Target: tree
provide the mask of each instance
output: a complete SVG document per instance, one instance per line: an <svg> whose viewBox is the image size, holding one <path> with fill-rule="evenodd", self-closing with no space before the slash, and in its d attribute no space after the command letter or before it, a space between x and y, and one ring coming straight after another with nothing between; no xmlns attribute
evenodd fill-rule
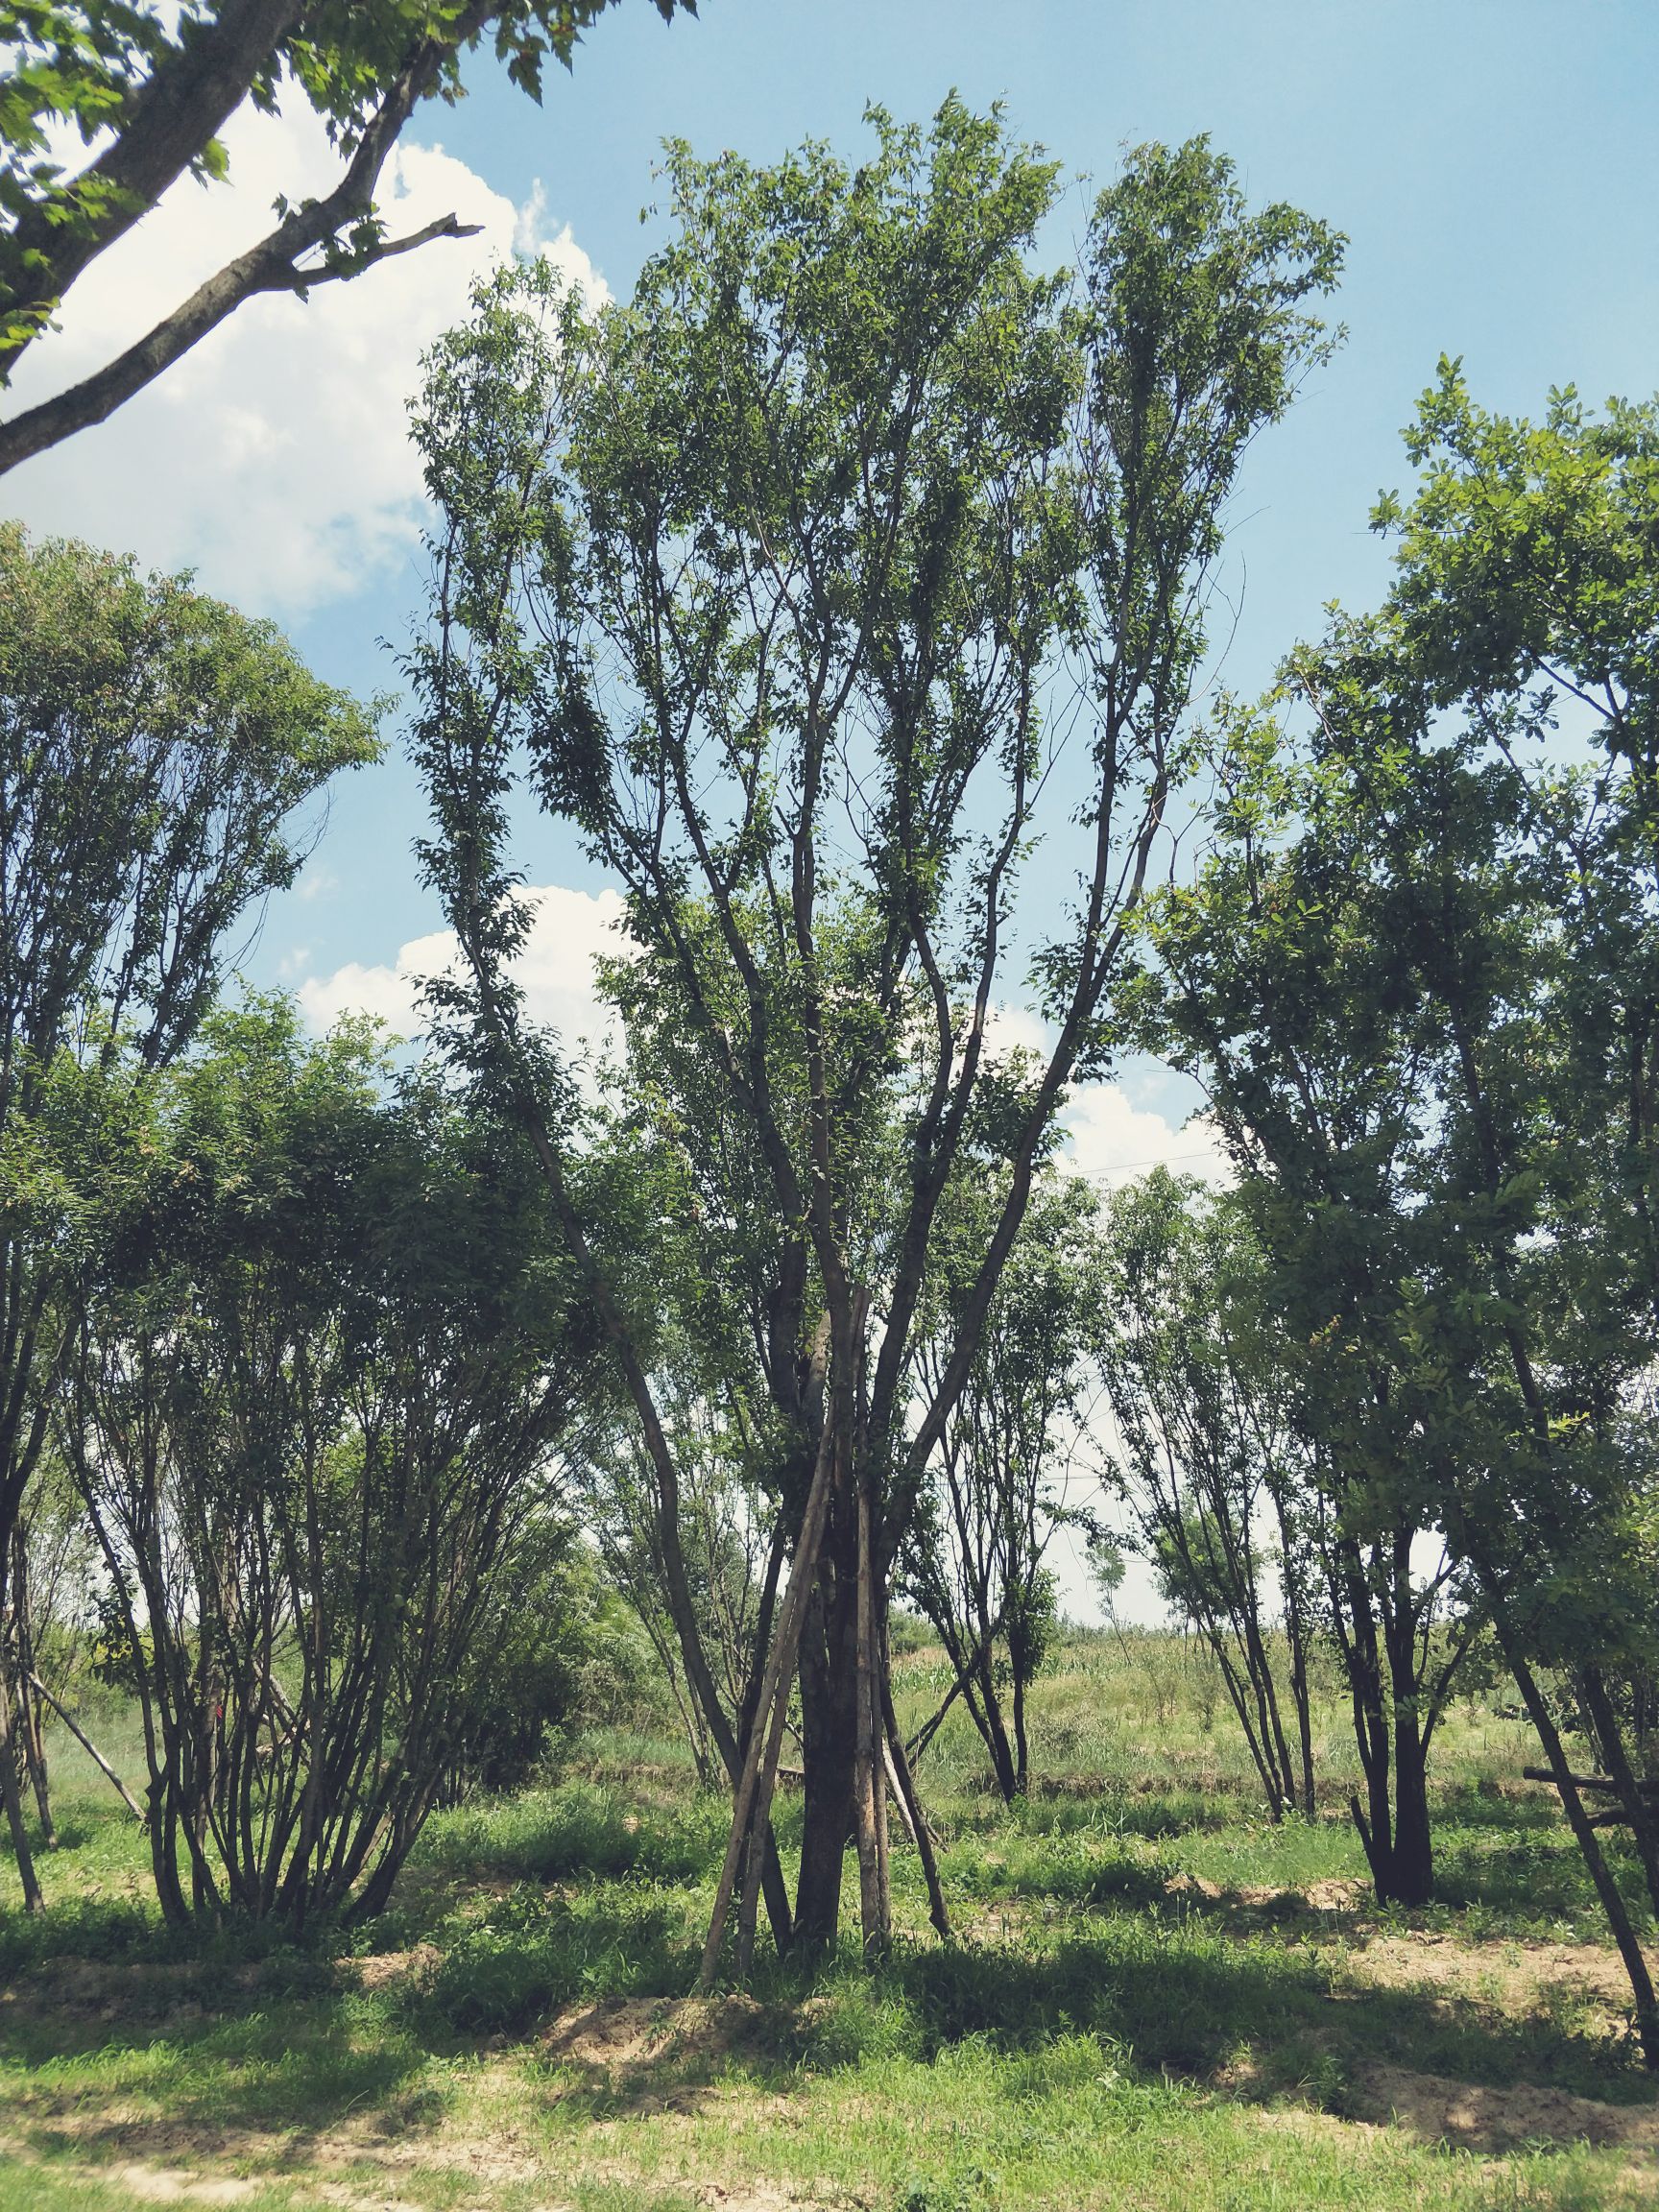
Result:
<svg viewBox="0 0 1659 2212"><path fill-rule="evenodd" d="M1384 609L1365 621L1338 616L1323 643L1292 656L1268 713L1230 717L1217 852L1193 895L1174 899L1166 936L1172 1016L1256 1179L1261 1219L1315 1434L1364 1499L1399 1498L1463 1563L1523 1695L1628 1969L1645 2051L1659 2063L1659 2013L1647 1962L1567 1757L1544 1670L1558 1670L1593 1721L1596 1738L1652 1898L1659 1898L1659 1836L1608 1684L1651 1663L1652 1457L1639 1409L1654 1344L1646 1070L1652 1029L1652 413L1618 408L1599 425L1561 395L1541 430L1482 417L1447 364L1408 443L1426 476L1409 509L1385 500L1378 519L1402 533L1400 576Z"/></svg>
<svg viewBox="0 0 1659 2212"><path fill-rule="evenodd" d="M1326 344L1305 302L1334 281L1339 241L1288 207L1247 213L1229 166L1201 144L1138 154L1094 215L1074 302L1024 260L1055 171L952 99L925 134L875 112L876 149L855 171L814 145L769 170L669 150L676 235L645 267L631 304L590 316L540 276L506 276L435 356L418 429L438 511L432 634L410 661L435 827L423 858L464 949L463 977L435 994L452 1046L533 1138L565 1235L607 1327L650 1459L685 1668L738 1795L707 1971L741 1868L740 1960L782 1713L799 1673L806 1803L795 1934L808 1945L834 1939L847 1838L856 1836L866 1944L887 1941L882 1734L903 1781L884 1662L886 1581L929 1461L965 1384L1067 1081L1104 1064L1101 1008L1153 858L1203 638L1202 594L1242 450ZM583 1213L557 1057L529 1028L511 967L526 923L507 831L517 776L626 888L640 979L683 1022L697 1095L718 1095L771 1226L766 1374L777 1447L767 1477L792 1562L764 1678L746 1725L720 1699L677 1568L679 1472L641 1344L650 1332ZM1009 959L1009 920L1022 865L1045 825L1060 838L1075 826L1075 896L1036 962L1053 1044L1030 1069L995 1050L987 1027ZM1000 1180L936 1390L918 1405L912 1346L942 1198L970 1143ZM859 1204L875 1145L894 1161L889 1206Z"/></svg>
<svg viewBox="0 0 1659 2212"><path fill-rule="evenodd" d="M584 1393L597 1342L563 1258L547 1250L544 1196L529 1153L419 1074L383 1100L380 1054L358 1030L308 1046L281 1001L214 1017L201 1050L156 1086L143 1178L82 1296L60 1432L109 1577L122 1676L143 1713L153 1863L164 1916L178 1923L196 1911L287 1919L379 1910L439 1791L529 1755L559 1689L556 1631L572 1532L556 1447ZM534 1689L538 1711L496 1712L513 1689Z"/></svg>
<svg viewBox="0 0 1659 2212"><path fill-rule="evenodd" d="M371 714L311 675L278 633L190 589L182 579L143 578L133 565L72 542L30 542L17 528L0 528L0 1608L22 1499L46 1442L57 1379L69 1349L62 1296L96 1243L101 1207L127 1170L133 1086L186 1048L213 997L228 930L272 889L292 881L302 854L290 818L338 770L376 756ZM12 1814L17 1801L10 1748L0 1736L0 1784ZM35 1893L20 1817L12 1830L27 1891Z"/></svg>
<svg viewBox="0 0 1659 2212"><path fill-rule="evenodd" d="M1659 1661L1652 1573L1655 1484L1648 1406L1659 1276L1655 1268L1653 1055L1659 1033L1659 942L1652 920L1659 817L1659 722L1655 710L1659 406L1612 400L1598 419L1571 389L1552 393L1542 422L1491 416L1474 403L1455 362L1443 361L1406 442L1421 477L1409 506L1385 496L1373 525L1398 538L1398 574L1379 630L1399 687L1425 713L1455 720L1469 750L1500 754L1510 776L1508 833L1532 908L1540 914L1516 1014L1491 1023L1485 964L1465 943L1443 954L1433 979L1459 1045L1454 1091L1473 1181L1492 1224L1481 1246L1503 1332L1494 1363L1513 1439L1455 1493L1456 1533L1489 1593L1495 1630L1536 1726L1557 1790L1626 1963L1647 2062L1659 2065L1659 2004L1597 1828L1626 1824L1653 1908L1659 1909L1659 1830L1642 1725ZM1603 1772L1588 1778L1594 1812L1571 1768L1540 1664L1561 1670Z"/></svg>
<svg viewBox="0 0 1659 2212"><path fill-rule="evenodd" d="M1295 1810L1311 1818L1315 1810L1309 1664L1317 1622L1316 1504L1307 1449L1290 1417L1289 1383L1250 1307L1261 1256L1237 1201L1160 1170L1112 1195L1103 1205L1095 1358L1119 1442L1109 1468L1131 1511L1137 1541L1157 1571L1166 1599L1204 1635L1215 1660L1275 1821Z"/></svg>
<svg viewBox="0 0 1659 2212"><path fill-rule="evenodd" d="M343 162L338 181L323 199L277 203L275 228L162 317L133 345L71 389L0 422L0 473L109 416L252 297L344 280L436 239L472 234L452 213L402 238L389 237L373 202L380 173L407 121L424 100L460 98L462 56L488 40L515 82L539 102L549 54L568 67L577 39L612 0L379 0L330 7L318 0L198 0L180 12L135 0L112 8L88 0L10 0L0 8L0 46L12 61L0 94L0 386L23 353L42 337L78 279L185 174L206 183L228 174L218 132L246 100L267 114L299 90L325 123ZM72 129L90 156L73 174L59 157L54 137ZM653 0L666 21L677 0Z"/></svg>
<svg viewBox="0 0 1659 2212"><path fill-rule="evenodd" d="M1354 1811L1381 1896L1422 1903L1433 1883L1427 1767L1430 1743L1476 1618L1445 1647L1434 1631L1449 1594L1450 1561L1421 1575L1413 1554L1447 1528L1446 1479L1423 1434L1447 1437L1438 1370L1412 1334L1426 1299L1465 1296L1472 1217L1466 1190L1442 1184L1447 1031L1421 983L1423 955L1449 919L1432 902L1455 882L1466 904L1503 897L1486 831L1496 817L1460 782L1457 763L1405 755L1395 702L1388 703L1367 762L1346 757L1332 716L1340 710L1310 656L1286 665L1286 697L1305 678L1322 707L1306 768L1274 721L1227 712L1214 850L1190 889L1170 891L1154 929L1166 979L1162 1004L1167 1048L1202 1081L1241 1173L1240 1195L1263 1257L1262 1305L1275 1315L1297 1418L1332 1524L1323 1550L1328 1614L1347 1671L1367 1796Z"/></svg>
<svg viewBox="0 0 1659 2212"><path fill-rule="evenodd" d="M1045 1559L1058 1527L1094 1526L1065 1496L1064 1475L1082 1418L1083 1353L1095 1320L1099 1292L1093 1193L1085 1183L1051 1170L1039 1181L1002 1274L972 1366L926 1471L926 1486L902 1557L904 1588L939 1635L955 1679L944 1704L918 1740L925 1744L959 1695L986 1747L998 1787L1008 1803L1024 1794L1030 1779L1025 1700L1055 1626L1054 1577ZM998 1194L970 1182L948 1193L917 1326L916 1355L924 1404L933 1394L957 1340L959 1308L972 1286Z"/></svg>
<svg viewBox="0 0 1659 2212"><path fill-rule="evenodd" d="M36 1470L13 1530L6 1582L6 1610L0 1617L0 1698L7 1704L7 1724L18 1759L34 1797L41 1835L50 1849L58 1840L51 1801L46 1732L51 1716L60 1717L107 1774L113 1772L73 1718L73 1704L86 1668L88 1631L95 1621L96 1551L62 1463L50 1456Z"/></svg>

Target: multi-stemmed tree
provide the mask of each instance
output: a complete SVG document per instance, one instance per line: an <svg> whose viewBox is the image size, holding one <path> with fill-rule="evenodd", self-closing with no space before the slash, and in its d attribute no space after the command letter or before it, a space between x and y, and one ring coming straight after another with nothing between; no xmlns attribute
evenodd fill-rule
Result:
<svg viewBox="0 0 1659 2212"><path fill-rule="evenodd" d="M1607 1773L1590 1778L1628 1827L1651 1899L1659 1903L1659 1834L1638 1725L1657 1649L1649 1571L1655 1476L1643 1406L1654 1345L1655 767L1654 411L1615 406L1600 422L1563 394L1542 426L1485 417L1446 364L1407 444L1425 474L1410 506L1385 500L1376 519L1401 534L1400 573L1383 610L1367 620L1337 617L1323 642L1291 657L1268 711L1228 715L1214 856L1158 918L1166 1035L1201 1076L1241 1166L1305 1424L1346 1538L1394 1528L1395 1589L1410 1598L1410 1530L1437 1529L1472 1584L1518 1683L1626 1963L1648 2062L1659 2063L1659 2004L1630 1916L1564 1748L1551 1669L1583 1709ZM1411 1659L1412 1607L1381 1623L1389 1666ZM1422 1692L1395 1712L1420 1746L1435 1703Z"/></svg>
<svg viewBox="0 0 1659 2212"><path fill-rule="evenodd" d="M0 529L0 1616L18 1511L46 1441L58 1383L70 1344L63 1295L96 1244L102 1207L123 1169L132 1087L186 1049L217 988L228 935L270 890L292 881L303 850L294 814L339 769L374 757L372 720L353 701L315 680L278 633L186 588L75 543L30 543L18 529ZM0 1780L27 1896L36 1896L0 1700Z"/></svg>
<svg viewBox="0 0 1659 2212"><path fill-rule="evenodd" d="M563 1230L608 1332L651 1468L667 1590L690 1684L738 1794L728 1890L744 1864L741 1926L751 1927L782 1710L798 1676L806 1803L794 1932L806 1944L834 1938L847 1839L857 1836L866 1944L886 1941L884 1764L908 1790L885 1679L886 1580L927 1463L961 1395L1068 1082L1108 1065L1104 1004L1154 858L1204 641L1203 598L1242 451L1328 344L1307 303L1334 281L1339 241L1288 207L1247 212L1228 164L1200 144L1141 151L1096 204L1074 278L1033 275L1027 253L1056 191L1054 168L952 100L925 132L876 114L871 154L854 169L814 145L768 169L670 150L675 235L646 265L630 303L590 313L533 271L504 275L434 357L418 426L437 512L432 629L410 659L435 827L423 858L462 945L461 977L436 991L443 1029L536 1145ZM759 1690L733 1714L701 1649L682 1556L680 1471L654 1382L637 1258L584 1211L579 1109L556 1047L531 1025L512 967L527 925L515 834L528 802L575 828L591 858L626 887L640 1017L655 999L679 1026L689 1127L678 1142L714 1280L730 1237L753 1233L766 1324L755 1354L768 1398L768 1491L793 1558ZM995 1193L937 1377L918 1386L917 1322L947 1185L973 1153ZM1033 1063L996 1049L990 1017L1034 973L1049 1041ZM1017 950L1014 902L1040 837L1050 896ZM792 1926L774 1875L768 1899L781 1938Z"/></svg>
<svg viewBox="0 0 1659 2212"><path fill-rule="evenodd" d="M416 1077L388 1094L384 1055L359 1029L308 1044L280 1001L216 1016L201 1049L154 1085L139 1170L75 1302L75 1344L61 1411L63 1448L102 1554L110 1664L142 1714L153 1863L162 1913L306 1919L379 1910L439 1791L538 1743L541 1715L495 1710L550 1655L564 1625L560 1566L573 1540L558 1445L589 1392L597 1332L549 1232L536 1164L467 1105Z"/></svg>
<svg viewBox="0 0 1659 2212"><path fill-rule="evenodd" d="M1290 1383L1253 1303L1262 1257L1235 1200L1161 1169L1111 1195L1103 1205L1095 1286L1098 1308L1094 1358L1116 1431L1107 1478L1129 1510L1132 1539L1153 1565L1167 1601L1206 1638L1244 1735L1273 1819L1315 1811L1309 1659L1318 1627L1318 1514L1307 1448L1291 1418Z"/></svg>

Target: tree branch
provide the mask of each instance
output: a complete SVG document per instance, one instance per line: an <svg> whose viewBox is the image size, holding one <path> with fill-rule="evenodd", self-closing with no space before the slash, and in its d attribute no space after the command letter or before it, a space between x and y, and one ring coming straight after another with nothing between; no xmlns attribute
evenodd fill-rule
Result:
<svg viewBox="0 0 1659 2212"><path fill-rule="evenodd" d="M264 239L224 267L135 345L83 382L0 425L0 475L79 431L100 422L163 373L249 299L260 293L289 291L303 294L316 282L344 279L439 236L467 236L474 231L451 215L400 241L378 240L352 253L342 267L306 271L301 256L326 247L349 226L371 217L378 176L411 112L433 87L447 53L473 36L493 14L498 0L474 0L446 40L425 40L392 83L333 192L290 211Z"/></svg>
<svg viewBox="0 0 1659 2212"><path fill-rule="evenodd" d="M12 272L13 303L28 319L0 344L0 374L39 336L49 315L90 263L130 229L197 158L246 97L255 79L302 15L306 0L229 0L219 14L166 53L146 83L133 93L123 124L110 145L60 192L23 211L2 252Z"/></svg>

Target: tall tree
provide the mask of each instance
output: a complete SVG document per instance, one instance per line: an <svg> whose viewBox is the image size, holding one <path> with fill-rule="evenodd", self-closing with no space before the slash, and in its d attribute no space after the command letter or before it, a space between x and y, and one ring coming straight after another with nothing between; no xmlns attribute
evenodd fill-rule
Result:
<svg viewBox="0 0 1659 2212"><path fill-rule="evenodd" d="M102 1551L120 1673L143 1713L153 1863L163 1912L306 1918L379 1910L440 1790L459 1761L476 1757L528 1604L556 1589L546 1574L572 1538L556 1447L583 1395L598 1341L565 1259L552 1250L540 1177L528 1151L418 1074L385 1098L383 1055L360 1029L307 1044L292 1008L280 1000L213 1017L200 1050L152 1087L143 1161L98 1264L83 1281L60 1432Z"/></svg>
<svg viewBox="0 0 1659 2212"><path fill-rule="evenodd" d="M20 1503L47 1436L57 1377L69 1346L62 1296L94 1243L108 1175L120 1170L132 1088L184 1050L213 998L228 933L272 889L291 882L301 861L294 811L338 770L375 757L372 716L310 674L278 633L188 589L72 542L31 543L15 527L0 529L0 1612ZM15 1807L11 1751L0 1739L0 1785ZM12 1821L21 1867L29 1863L20 1822Z"/></svg>
<svg viewBox="0 0 1659 2212"><path fill-rule="evenodd" d="M1508 833L1537 926L1506 1021L1492 1022L1485 963L1449 930L1433 980L1458 1048L1453 1095L1465 1137L1465 1170L1492 1225L1479 1242L1503 1325L1488 1406L1508 1407L1510 1437L1457 1492L1458 1536L1489 1589L1495 1626L1537 1728L1551 1773L1629 1969L1648 2063L1659 2064L1659 2006L1597 1830L1610 1818L1627 1824L1652 1909L1659 1910L1659 1827L1643 1728L1659 1665L1651 1561L1655 1479L1647 1408L1659 1304L1654 1218L1656 1124L1652 1070L1659 1038L1659 405L1613 401L1597 417L1571 389L1552 393L1542 421L1493 416L1474 403L1456 363L1444 360L1406 442L1421 476L1409 505L1385 497L1372 520L1398 540L1398 572L1382 628L1389 687L1460 728L1466 747L1500 754L1510 776ZM1588 1806L1568 1763L1540 1664L1561 1669L1602 1768Z"/></svg>
<svg viewBox="0 0 1659 2212"><path fill-rule="evenodd" d="M1094 1332L1099 1295L1094 1193L1086 1182L1051 1171L1039 1179L1002 1274L967 1378L926 1472L926 1485L902 1559L906 1591L939 1635L954 1676L950 1695L923 1733L925 1742L960 1695L986 1748L998 1787L1008 1803L1024 1794L1030 1782L1026 1698L1056 1624L1055 1581L1046 1558L1056 1531L1068 1525L1097 1534L1096 1523L1068 1497L1068 1473L1084 1415L1084 1350ZM976 1277L998 1190L980 1187L971 1161L966 1177L946 1195L917 1326L916 1358L923 1400L933 1394L957 1343L959 1310Z"/></svg>
<svg viewBox="0 0 1659 2212"><path fill-rule="evenodd" d="M1103 1210L1095 1358L1118 1438L1110 1470L1130 1509L1136 1540L1158 1573L1166 1599L1203 1634L1215 1659L1275 1821L1293 1810L1313 1816L1314 1788L1309 1663L1316 1629L1319 1510L1308 1450L1291 1418L1290 1382L1252 1307L1262 1255L1236 1199L1160 1170L1110 1196Z"/></svg>
<svg viewBox="0 0 1659 2212"><path fill-rule="evenodd" d="M1142 151L1094 211L1075 295L1025 262L1055 170L952 99L926 133L874 113L875 149L855 171L814 145L770 169L669 151L676 235L645 267L631 303L590 317L538 277L504 276L434 360L419 431L439 513L432 635L413 655L421 758L436 818L424 861L464 948L464 978L438 993L451 1041L533 1135L559 1214L611 1334L653 1468L667 1551L677 1545L679 1472L640 1346L643 1327L580 1210L556 1058L528 1024L511 966L526 925L508 834L517 779L625 885L643 974L681 1009L702 1086L741 1128L772 1227L768 1386L781 1443L770 1479L795 1560L747 1740L718 1695L684 1593L674 1597L687 1671L739 1794L723 1899L743 1862L745 1924L783 1698L799 1671L806 1802L795 1930L805 1943L834 1938L848 1835L857 1836L866 1943L887 1940L881 1736L895 1743L884 1662L886 1579L927 1462L961 1394L1067 1082L1105 1062L1100 1009L1151 867L1203 639L1203 591L1242 450L1327 344L1306 302L1334 281L1339 241L1289 207L1247 212L1229 165L1202 145ZM912 1347L940 1203L970 1140L1000 1178L950 1356L919 1405ZM1030 1068L995 1051L987 1026L1010 960L1010 917L1022 864L1046 826L1075 889L1036 960L1053 1044ZM892 1204L874 1214L857 1203L877 1142L893 1146Z"/></svg>
<svg viewBox="0 0 1659 2212"><path fill-rule="evenodd" d="M1385 500L1377 519L1401 533L1401 573L1383 610L1365 621L1337 617L1323 643L1293 655L1267 714L1230 716L1216 854L1163 929L1172 1021L1247 1160L1315 1431L1363 1499L1397 1499L1466 1566L1522 1691L1630 1975L1644 2049L1659 2062L1659 2008L1629 1913L1566 1757L1545 1669L1560 1670L1590 1715L1651 1897L1659 1900L1659 1834L1609 1685L1651 1660L1651 1458L1638 1407L1653 1346L1648 1070L1653 1035L1653 410L1616 408L1599 423L1563 394L1541 427L1484 417L1447 363L1408 443L1426 474L1410 508Z"/></svg>
<svg viewBox="0 0 1659 2212"><path fill-rule="evenodd" d="M1215 849L1190 888L1168 893L1155 929L1165 971L1168 1049L1202 1081L1241 1172L1240 1192L1263 1256L1263 1301L1277 1315L1299 1425L1313 1454L1316 1483L1334 1520L1324 1564L1330 1615L1348 1674L1367 1796L1355 1812L1381 1895L1422 1903L1433 1884L1426 1760L1464 1637L1443 1650L1433 1635L1448 1571L1418 1572L1418 1556L1447 1533L1446 1482L1422 1434L1449 1435L1437 1414L1435 1370L1413 1340L1412 1286L1470 1283L1460 1242L1473 1227L1467 1193L1442 1144L1449 1042L1421 966L1438 925L1423 909L1452 884L1495 926L1505 895L1490 834L1498 818L1452 757L1406 756L1390 702L1364 763L1346 754L1334 729L1340 707L1309 655L1286 666L1286 701L1305 679L1322 705L1307 759L1273 718L1226 714Z"/></svg>
<svg viewBox="0 0 1659 2212"><path fill-rule="evenodd" d="M250 299L267 292L308 293L436 239L473 234L452 212L405 237L390 237L374 203L380 174L404 127L422 101L459 99L463 55L488 42L516 83L540 102L548 56L568 66L576 41L612 0L387 0L332 7L324 0L195 0L179 10L141 0L7 0L0 7L0 52L10 60L0 89L0 388L22 354L50 331L57 311L83 275L186 174L206 183L228 174L219 132L246 101L267 114L300 95L325 123L342 162L337 182L321 199L277 203L275 228L161 316L139 340L66 391L0 421L0 472L107 418ZM59 156L64 135L78 134L89 157L73 171ZM677 0L653 0L667 20Z"/></svg>

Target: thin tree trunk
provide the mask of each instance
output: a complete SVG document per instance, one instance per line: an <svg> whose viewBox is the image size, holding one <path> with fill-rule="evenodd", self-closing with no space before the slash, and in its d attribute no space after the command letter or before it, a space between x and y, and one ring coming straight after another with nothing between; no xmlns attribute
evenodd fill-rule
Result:
<svg viewBox="0 0 1659 2212"><path fill-rule="evenodd" d="M747 1752L735 1786L732 1827L697 1985L705 1991L711 1985L738 1871L753 1844L760 1846L768 1825L755 1822L756 1808L762 1791L762 1766L771 1767L763 1788L768 1802L781 1731L773 1708L787 1709L788 1687L806 1617L828 1509L835 1452L833 1431L826 1425L803 1520L802 1533L755 1713Z"/></svg>
<svg viewBox="0 0 1659 2212"><path fill-rule="evenodd" d="M25 1675L19 1683L17 1716L24 1761L35 1797L43 1839L48 1850L57 1850L59 1840L51 1810L48 1770L38 1699L31 1693L29 1676Z"/></svg>
<svg viewBox="0 0 1659 2212"><path fill-rule="evenodd" d="M854 1757L857 1735L856 1609L856 1516L843 1513L833 1552L822 1558L802 1649L801 1674L804 1800L802 1849L795 1919L795 1942L808 1952L832 1949L837 1939L845 1852L854 1825Z"/></svg>
<svg viewBox="0 0 1659 2212"><path fill-rule="evenodd" d="M40 1695L49 1703L60 1721L115 1789L142 1826L148 1820L145 1811L117 1772L53 1694L37 1677L30 1677L33 1685Z"/></svg>
<svg viewBox="0 0 1659 2212"><path fill-rule="evenodd" d="M857 1735L855 1758L854 1802L860 1879L860 1911L865 1962L877 1963L890 1948L891 1929L884 1777L878 1750L882 1728L875 1674L879 1647L876 1619L869 1487L866 1479L859 1484L857 1509Z"/></svg>
<svg viewBox="0 0 1659 2212"><path fill-rule="evenodd" d="M921 1860L928 1894L931 1923L942 1938L950 1938L951 1931L927 1822L922 1807L892 1698L890 1671L883 1665L879 1683L889 1754Z"/></svg>
<svg viewBox="0 0 1659 2212"><path fill-rule="evenodd" d="M1016 1764L993 1678L994 1658L989 1643L978 1646L978 1662L963 1685L963 1699L989 1756L994 1779L1005 1804L1012 1804L1019 1792Z"/></svg>
<svg viewBox="0 0 1659 2212"><path fill-rule="evenodd" d="M13 1533L12 1551L11 1599L15 1674L17 1734L21 1743L23 1760L36 1800L43 1839L48 1850L57 1849L58 1839L51 1810L47 1761L45 1756L38 1696L30 1694L34 1675L33 1598L27 1550L21 1526ZM9 1695L12 1683L4 1685Z"/></svg>
<svg viewBox="0 0 1659 2212"><path fill-rule="evenodd" d="M1301 1771L1300 1784L1301 1810L1305 1818L1313 1820L1316 1811L1310 1699L1307 1648L1299 1626L1291 1633L1290 1686L1296 1713Z"/></svg>
<svg viewBox="0 0 1659 2212"><path fill-rule="evenodd" d="M0 1683L0 1794L12 1842L26 1911L32 1913L43 1911L44 1903L26 1829L15 1766L11 1726L10 1699Z"/></svg>

